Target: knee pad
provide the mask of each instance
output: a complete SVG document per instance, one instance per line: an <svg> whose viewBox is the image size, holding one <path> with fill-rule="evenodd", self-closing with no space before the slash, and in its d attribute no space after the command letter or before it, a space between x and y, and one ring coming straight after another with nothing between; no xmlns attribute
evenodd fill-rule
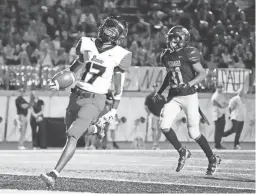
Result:
<svg viewBox="0 0 256 194"><path fill-rule="evenodd" d="M199 137L200 137L201 133L200 132L199 127L191 126L189 128L188 126L188 131L189 137L195 140Z"/></svg>
<svg viewBox="0 0 256 194"><path fill-rule="evenodd" d="M165 104L165 105L161 111L160 120L160 127L164 133L169 131L172 126L173 122L175 121L176 117L181 110L181 107L174 101L170 101L169 103ZM166 131L167 129L168 131Z"/></svg>
<svg viewBox="0 0 256 194"><path fill-rule="evenodd" d="M170 128L161 128L161 131L165 133L169 132L170 130Z"/></svg>

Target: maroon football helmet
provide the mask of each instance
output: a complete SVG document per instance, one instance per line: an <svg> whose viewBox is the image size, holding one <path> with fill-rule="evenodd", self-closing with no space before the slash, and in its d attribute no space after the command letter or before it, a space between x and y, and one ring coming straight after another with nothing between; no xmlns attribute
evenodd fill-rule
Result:
<svg viewBox="0 0 256 194"><path fill-rule="evenodd" d="M182 26L178 25L171 28L168 32L166 37L167 39L167 47L174 51L184 47L188 45L190 41L190 34L188 30Z"/></svg>

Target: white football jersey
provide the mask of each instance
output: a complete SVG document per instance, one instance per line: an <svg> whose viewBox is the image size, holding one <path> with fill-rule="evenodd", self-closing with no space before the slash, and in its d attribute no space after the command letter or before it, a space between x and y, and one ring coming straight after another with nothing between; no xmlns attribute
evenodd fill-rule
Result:
<svg viewBox="0 0 256 194"><path fill-rule="evenodd" d="M88 37L82 37L80 40L78 49L77 54L84 55L84 53L89 51L89 60L83 61L84 65L83 69L79 71L80 73L79 78L76 83L77 87L90 92L95 93L102 94L106 94L111 86L112 78L114 71L115 67L119 67L123 70L126 70L132 63L126 60L125 64L122 63L123 59L128 55L131 55L131 52L117 45L110 49L100 53L97 48L95 44L95 39Z"/></svg>

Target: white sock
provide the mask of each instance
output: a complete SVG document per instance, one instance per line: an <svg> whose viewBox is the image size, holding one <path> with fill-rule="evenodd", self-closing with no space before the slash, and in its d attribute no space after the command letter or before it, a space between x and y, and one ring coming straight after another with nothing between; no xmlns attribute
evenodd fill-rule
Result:
<svg viewBox="0 0 256 194"><path fill-rule="evenodd" d="M95 124L94 127L94 133L93 131L94 134L98 132L97 126Z"/></svg>
<svg viewBox="0 0 256 194"><path fill-rule="evenodd" d="M54 173L55 173L56 176L59 177L59 171L58 173L55 169L51 171Z"/></svg>

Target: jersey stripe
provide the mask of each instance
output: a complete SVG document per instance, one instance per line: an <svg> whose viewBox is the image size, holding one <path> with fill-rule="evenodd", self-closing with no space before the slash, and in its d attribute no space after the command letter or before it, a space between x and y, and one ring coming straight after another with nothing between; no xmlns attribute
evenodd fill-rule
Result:
<svg viewBox="0 0 256 194"><path fill-rule="evenodd" d="M80 49L81 49L82 39L80 39L77 44L76 47L76 54L79 55L81 54Z"/></svg>
<svg viewBox="0 0 256 194"><path fill-rule="evenodd" d="M114 74L114 78L113 80L114 82L115 92L113 96L115 100L120 100L123 92L123 88L125 80L125 73L120 73L118 74Z"/></svg>
<svg viewBox="0 0 256 194"><path fill-rule="evenodd" d="M83 63L79 62L79 57L75 58L77 59L74 59L70 67L70 71L74 72L75 74L81 66L82 64Z"/></svg>

